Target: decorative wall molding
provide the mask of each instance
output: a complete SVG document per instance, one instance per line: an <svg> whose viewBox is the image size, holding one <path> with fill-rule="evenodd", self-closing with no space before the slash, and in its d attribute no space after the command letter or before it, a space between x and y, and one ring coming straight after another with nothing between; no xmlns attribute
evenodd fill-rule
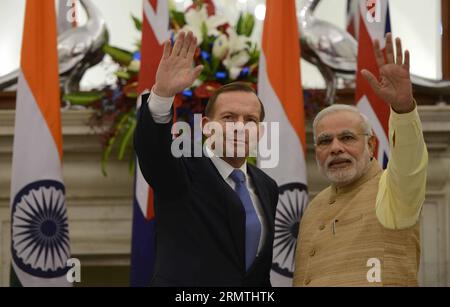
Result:
<svg viewBox="0 0 450 307"><path fill-rule="evenodd" d="M101 149L98 137L88 123L93 111L83 110L81 111L67 111L62 113L64 146L64 178L66 186L72 254L82 260L82 264L89 266L115 265L120 266L129 265L132 208L133 178L128 171L128 163L112 160L108 165L108 177L103 177L100 169ZM425 138L429 151L430 159L427 184L427 196L422 219L422 260L421 285L433 285L450 286L450 128L450 106L420 106L419 111L423 124ZM7 286L9 282L10 253L9 194L13 135L14 127L14 110L0 110L0 286ZM311 198L327 185L317 170L312 142L311 122L307 122L307 156L308 182Z"/></svg>
<svg viewBox="0 0 450 307"><path fill-rule="evenodd" d="M133 182L133 177L129 174L128 163L111 159L108 165L108 177L103 176L100 168L101 162L101 148L99 137L89 125L89 121L92 115L92 111L67 111L62 113L64 163L63 172L66 189L72 255L80 259L84 266L129 265L132 208ZM9 194L14 123L14 110L0 110L0 286L6 286L9 282L10 255L9 250L10 241L9 210Z"/></svg>

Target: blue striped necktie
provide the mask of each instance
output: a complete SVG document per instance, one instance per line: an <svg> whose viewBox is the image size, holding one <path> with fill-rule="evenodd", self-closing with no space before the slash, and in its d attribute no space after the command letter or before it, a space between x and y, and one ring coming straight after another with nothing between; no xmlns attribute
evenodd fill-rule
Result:
<svg viewBox="0 0 450 307"><path fill-rule="evenodd" d="M235 169L230 175L230 177L236 184L235 190L239 197L244 207L246 215L245 249L246 270L248 270L256 257L260 239L261 233L261 224L257 215L255 208L251 199L249 191L246 185L245 175L240 169Z"/></svg>

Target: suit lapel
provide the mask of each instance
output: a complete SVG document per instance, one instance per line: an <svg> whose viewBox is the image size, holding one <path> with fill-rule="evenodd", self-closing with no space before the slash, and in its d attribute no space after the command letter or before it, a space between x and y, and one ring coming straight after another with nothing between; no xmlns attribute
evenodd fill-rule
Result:
<svg viewBox="0 0 450 307"><path fill-rule="evenodd" d="M267 189L261 177L257 175L256 171L254 166L249 164L248 167L248 172L252 180L258 197L264 212L266 223L267 231L266 242L267 244L267 240L274 231L274 217L272 211L273 211L270 202L271 199L269 194L267 193Z"/></svg>
<svg viewBox="0 0 450 307"><path fill-rule="evenodd" d="M247 169L250 177L255 188L255 191L258 197L264 213L266 222L265 227L267 227L266 237L260 253L246 273L246 277L247 276L251 275L253 271L257 268L258 264L271 254L270 252L274 246L268 244L272 241L268 239L273 236L274 230L274 217L272 211L273 211L270 202L271 198L267 191L266 185L264 183L261 177L257 173L256 167L249 164Z"/></svg>
<svg viewBox="0 0 450 307"><path fill-rule="evenodd" d="M208 168L214 173L220 186L218 190L222 192L223 205L224 205L226 209L229 228L232 235L235 249L235 255L234 259L237 259L237 264L241 269L245 271L245 210L237 194L222 177L212 162L210 158L205 158L209 164Z"/></svg>
<svg viewBox="0 0 450 307"><path fill-rule="evenodd" d="M239 197L236 193L222 177L212 162L209 158L204 158L206 164L206 168L210 171L212 176L215 176L220 187L218 189L222 194L223 204L226 209L228 222L233 239L235 250L233 258L237 260L237 264L245 273L245 210ZM257 174L254 165L248 165L248 173L252 180L257 195L264 212L267 230L267 234L260 257L273 247L268 247L268 239L273 235L274 227L274 217L272 211L273 204L270 203L271 198L261 177ZM256 258L254 263L249 269L247 273L248 274L253 270L258 261ZM210 178L208 175L204 178Z"/></svg>

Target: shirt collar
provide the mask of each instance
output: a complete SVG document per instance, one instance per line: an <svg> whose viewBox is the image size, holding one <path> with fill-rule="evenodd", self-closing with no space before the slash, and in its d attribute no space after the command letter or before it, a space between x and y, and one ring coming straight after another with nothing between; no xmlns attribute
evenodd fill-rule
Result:
<svg viewBox="0 0 450 307"><path fill-rule="evenodd" d="M235 168L222 159L214 155L213 151L210 148L206 147L207 156L209 157L214 165L215 166L222 177L222 178L226 180L231 174L235 169ZM244 174L246 179L247 177L247 162L244 162L244 164L239 168Z"/></svg>

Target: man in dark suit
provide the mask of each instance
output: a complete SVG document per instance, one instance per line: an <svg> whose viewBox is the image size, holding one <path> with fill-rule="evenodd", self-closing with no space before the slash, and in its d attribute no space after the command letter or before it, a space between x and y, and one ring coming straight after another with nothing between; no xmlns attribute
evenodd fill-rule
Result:
<svg viewBox="0 0 450 307"><path fill-rule="evenodd" d="M250 148L248 134L244 141L245 156L236 155L239 139L224 139L224 148L231 145L233 154L220 157L215 155L216 148L210 147L208 156L176 158L172 153L171 110L174 95L192 85L204 67L191 67L197 44L196 38L191 34L180 33L172 49L170 41L165 43L164 53L157 72L155 84L150 94L143 95L135 136L135 147L143 176L153 189L156 224L156 260L152 286L270 286L270 276L276 207L278 200L278 187L276 182L256 167L246 163ZM213 122L224 127L228 123L255 123L257 128L264 117L264 109L253 89L239 82L221 88L212 96L205 111L206 115L202 121L203 126Z"/></svg>

